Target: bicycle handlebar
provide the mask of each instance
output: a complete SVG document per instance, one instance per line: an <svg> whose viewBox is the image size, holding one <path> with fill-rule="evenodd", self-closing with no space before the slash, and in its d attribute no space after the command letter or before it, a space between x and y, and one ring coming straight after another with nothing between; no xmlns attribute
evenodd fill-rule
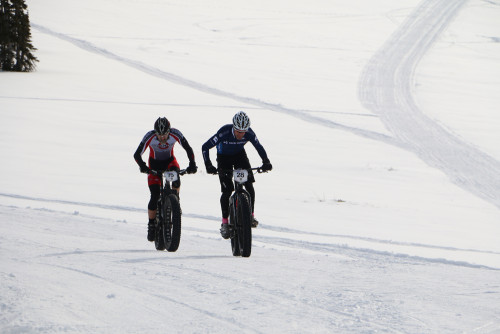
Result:
<svg viewBox="0 0 500 334"><path fill-rule="evenodd" d="M250 172L253 171L257 171L257 173L266 173L270 171L266 171L262 170L262 167L252 167L247 169L243 168L227 169L217 169L217 174L221 173L230 174L235 170L241 169L246 170ZM216 175L215 173L214 175Z"/></svg>
<svg viewBox="0 0 500 334"><path fill-rule="evenodd" d="M145 174L149 174L157 176L161 176L164 172L169 170L151 170L148 172L144 172ZM255 171L258 173L266 173L270 171L265 171L260 167L252 167L245 170L250 171ZM217 173L216 173L212 175L216 175L220 173L231 173L236 169L217 169ZM179 175L183 175L187 174L187 169L183 169L179 171ZM235 168L238 169L240 168Z"/></svg>
<svg viewBox="0 0 500 334"><path fill-rule="evenodd" d="M150 172L146 174L149 174L157 176L160 176L165 172L170 170L150 170ZM181 176L186 174L187 173L187 169L183 169L179 171L178 174L181 175Z"/></svg>

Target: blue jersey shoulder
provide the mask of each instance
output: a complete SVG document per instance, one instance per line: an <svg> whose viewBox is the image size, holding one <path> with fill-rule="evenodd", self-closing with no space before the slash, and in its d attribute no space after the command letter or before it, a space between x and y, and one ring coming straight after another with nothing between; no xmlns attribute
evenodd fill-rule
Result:
<svg viewBox="0 0 500 334"><path fill-rule="evenodd" d="M264 149L257 139L255 132L250 127L242 139L238 141L233 132L233 124L226 124L219 129L216 134L211 137L202 147L202 152L205 162L210 161L208 150L215 146L218 154L227 155L233 155L243 151L246 143L251 142L252 144L257 150L262 159L268 159Z"/></svg>

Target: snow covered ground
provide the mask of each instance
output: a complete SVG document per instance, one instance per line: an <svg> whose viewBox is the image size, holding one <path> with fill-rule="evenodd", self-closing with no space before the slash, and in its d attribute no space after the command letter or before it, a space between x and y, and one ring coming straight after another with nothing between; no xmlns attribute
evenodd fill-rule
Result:
<svg viewBox="0 0 500 334"><path fill-rule="evenodd" d="M269 1L220 1L100 0L28 0L34 45L40 62L35 73L0 73L0 309L0 333L230 333L237 330L247 333L500 333L500 94L500 2L495 0ZM272 173L256 175L256 216L261 223L255 231L251 258L233 258L229 242L220 237L219 179L204 172L200 146L238 111L245 109L274 166ZM182 177L183 234L178 252L159 252L146 240L148 188L131 155L158 116L166 116L186 137L195 151L200 172ZM246 149L255 166L262 164L251 144ZM187 165L186 154L179 145L175 152L182 166Z"/></svg>

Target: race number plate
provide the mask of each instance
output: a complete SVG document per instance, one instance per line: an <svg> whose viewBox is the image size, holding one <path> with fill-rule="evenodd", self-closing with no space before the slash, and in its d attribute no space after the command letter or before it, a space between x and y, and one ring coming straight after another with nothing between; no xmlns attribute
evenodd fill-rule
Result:
<svg viewBox="0 0 500 334"><path fill-rule="evenodd" d="M247 170L239 169L233 171L233 177L236 182L243 183L247 182L248 178L248 172Z"/></svg>
<svg viewBox="0 0 500 334"><path fill-rule="evenodd" d="M177 180L178 178L177 172L173 171L167 171L165 172L164 173L165 179L169 182L173 182Z"/></svg>

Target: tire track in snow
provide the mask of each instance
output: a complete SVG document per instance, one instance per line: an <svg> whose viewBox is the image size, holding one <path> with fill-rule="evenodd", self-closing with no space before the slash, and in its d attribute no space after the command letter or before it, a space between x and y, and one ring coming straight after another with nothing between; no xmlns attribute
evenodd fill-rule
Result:
<svg viewBox="0 0 500 334"><path fill-rule="evenodd" d="M465 261L451 260L444 258L436 258L413 255L411 255L394 250L388 251L378 250L371 248L365 248L358 246L350 246L345 244L341 244L321 242L313 242L305 240L294 240L289 238L279 237L272 237L254 236L254 240L269 245L285 246L294 249L304 249L310 251L317 251L324 254L332 254L343 255L349 258L361 259L376 262L383 258L387 259L390 258L390 263L398 263L403 262L416 263L437 264L469 268L482 269L498 271L500 268L487 265L471 263ZM454 248L451 252L457 252L462 250ZM494 255L498 255L498 253L490 252ZM436 247L439 248L447 248L445 247ZM466 249L464 252L468 252Z"/></svg>
<svg viewBox="0 0 500 334"><path fill-rule="evenodd" d="M247 332L263 333L262 332L254 328L248 326L244 323L240 321L236 321L233 319L223 315L220 315L216 312L212 310L199 307L168 296L165 294L161 294L162 290L158 288L158 292L153 292L147 289L141 287L135 286L114 280L89 271L62 265L43 263L41 262L37 264L74 272L97 280L129 290L135 293L139 293L143 295L148 295L153 298L161 299L177 307L183 307L190 310L219 322L223 322L237 329L242 329Z"/></svg>
<svg viewBox="0 0 500 334"><path fill-rule="evenodd" d="M32 23L32 27L44 33L69 42L82 49L117 61L150 75L209 94L227 98L240 102L286 114L308 122L331 128L344 130L363 137L376 140L414 152L427 164L444 172L453 183L500 208L500 162L451 134L421 112L412 97L413 77L414 70L422 56L429 50L433 43L456 15L467 0L423 0L385 44L371 59L365 68L359 83L359 97L364 106L376 114L395 137L344 125L312 115L304 111L292 109L253 98L241 96L212 87L115 54L86 41L53 31L41 25Z"/></svg>
<svg viewBox="0 0 500 334"><path fill-rule="evenodd" d="M118 211L140 212L143 213L145 209L141 208L117 205L113 205L94 203L83 202L63 200L57 199L51 199L35 197L14 194L0 193L0 196L22 200L26 200L30 201L51 203L76 206L87 207L109 210ZM208 219L206 220L220 221L220 218L215 216L183 213L183 216L193 218Z"/></svg>
<svg viewBox="0 0 500 334"><path fill-rule="evenodd" d="M499 256L499 252L482 249L468 249L435 245L379 239L351 235L329 234L268 226L259 226L260 231L280 232L280 236L262 235L254 235L254 241L264 245L284 247L296 250L305 250L318 252L326 254L339 254L354 258L373 259L382 257L387 258L392 258L392 262L398 262L402 260L408 260L418 262L439 263L449 265L474 268L482 268L496 270L500 270L500 268L487 265L447 259L447 257L439 259L414 255L414 251L408 254L407 247L420 250L433 249L449 254L468 253L476 253L484 255ZM70 205L72 206L70 211L79 206L116 211L143 212L143 209L116 205L104 205L96 203L91 203L39 198L1 193L0 196L23 200ZM201 238L207 238L202 234L214 232L209 228L188 227L184 225L183 230L189 231ZM213 216L183 213L183 218L190 218L201 219L219 222L219 218ZM377 245L390 246L392 250L377 250ZM357 244L362 241L362 245L349 245L346 241L351 241ZM72 214L64 211L44 209L50 212L63 212L67 214ZM322 242L313 239L317 236L322 236ZM54 255L66 255L57 253Z"/></svg>
<svg viewBox="0 0 500 334"><path fill-rule="evenodd" d="M200 277L207 278L211 278L216 282L225 281L229 287L236 281L240 287L245 286L248 291L255 290L261 291L258 295L260 300L266 301L263 304L270 304L281 305L289 303L293 303L297 305L305 312L316 313L317 317L321 316L322 318L327 319L334 316L336 320L340 321L344 320L351 321L355 320L360 323L369 324L382 330L387 326L376 319L361 319L356 315L351 313L346 310L338 310L321 303L312 303L285 289L273 289L262 284L232 276L233 272L215 271L201 267L190 267L185 265L184 261L186 257L178 256L170 261L175 260L182 262L179 264L169 262L169 268L175 268L175 270L169 270L168 275L176 280L190 281L198 281ZM208 309L190 305L188 302L183 302L159 293L154 293L149 290L121 282L115 279L111 279L87 270L83 270L68 266L39 262L39 264L71 271L98 279L117 286L154 297L162 299L173 304L188 308L213 319L226 322L234 326L245 327L247 331L262 332L255 328L243 325L241 321L219 315ZM47 254L42 257L76 256L95 253L106 254L115 254L116 251L79 251ZM151 257L146 259L121 260L124 263L147 262L159 262L157 258ZM394 329L394 333L404 333L399 331ZM192 275L184 275L189 271ZM148 254L152 251L146 251Z"/></svg>
<svg viewBox="0 0 500 334"><path fill-rule="evenodd" d="M250 109L259 109L258 107L254 107L231 105L213 105L191 104L158 103L140 102L124 101L102 100L80 99L61 98L33 97L9 96L4 96L0 95L0 99L25 100L43 101L72 102L84 103L115 104L133 105L150 106L163 106L186 107L213 107L222 108L239 109L243 108ZM370 115L360 114L357 116L368 116L377 117L374 115ZM351 112L350 115L354 115Z"/></svg>
<svg viewBox="0 0 500 334"><path fill-rule="evenodd" d="M467 0L424 0L370 60L364 70L359 83L359 97L365 107L374 112L402 145L415 153L427 164L443 172L459 187L491 203L500 208L500 162L479 150L472 145L463 141L447 131L430 118L423 114L413 99L414 72L420 60L464 5Z"/></svg>
<svg viewBox="0 0 500 334"><path fill-rule="evenodd" d="M31 26L41 32L71 43L76 46L84 50L101 55L129 66L135 69L155 77L200 91L204 93L231 99L243 103L261 108L283 113L296 118L330 128L345 130L366 138L382 141L399 147L401 143L386 135L371 131L344 125L325 119L311 115L309 111L298 110L287 108L279 104L274 104L254 98L241 96L225 91L167 72L144 63L123 57L113 53L106 49L97 46L87 41L75 38L62 33L56 32L48 28L41 25L32 23Z"/></svg>
<svg viewBox="0 0 500 334"><path fill-rule="evenodd" d="M337 234L333 234L311 231L302 231L285 227L261 226L260 229L276 232L289 235L301 235L316 236L363 241L372 243L422 248L437 249L449 251L471 252L487 254L493 254L500 255L500 252L476 249L465 249L453 247L439 246L434 245L408 242L403 242L351 235ZM75 206L88 207L113 211L144 212L143 208L132 207L117 205L110 205L95 203L72 201L55 199L51 199L4 193L0 193L0 197L4 197L30 201L52 203ZM209 220L219 223L221 217L183 212L181 217ZM205 232L208 230L192 227L182 227L197 232ZM269 238L278 240L279 238L269 237ZM49 211L62 212L57 210L51 210Z"/></svg>

